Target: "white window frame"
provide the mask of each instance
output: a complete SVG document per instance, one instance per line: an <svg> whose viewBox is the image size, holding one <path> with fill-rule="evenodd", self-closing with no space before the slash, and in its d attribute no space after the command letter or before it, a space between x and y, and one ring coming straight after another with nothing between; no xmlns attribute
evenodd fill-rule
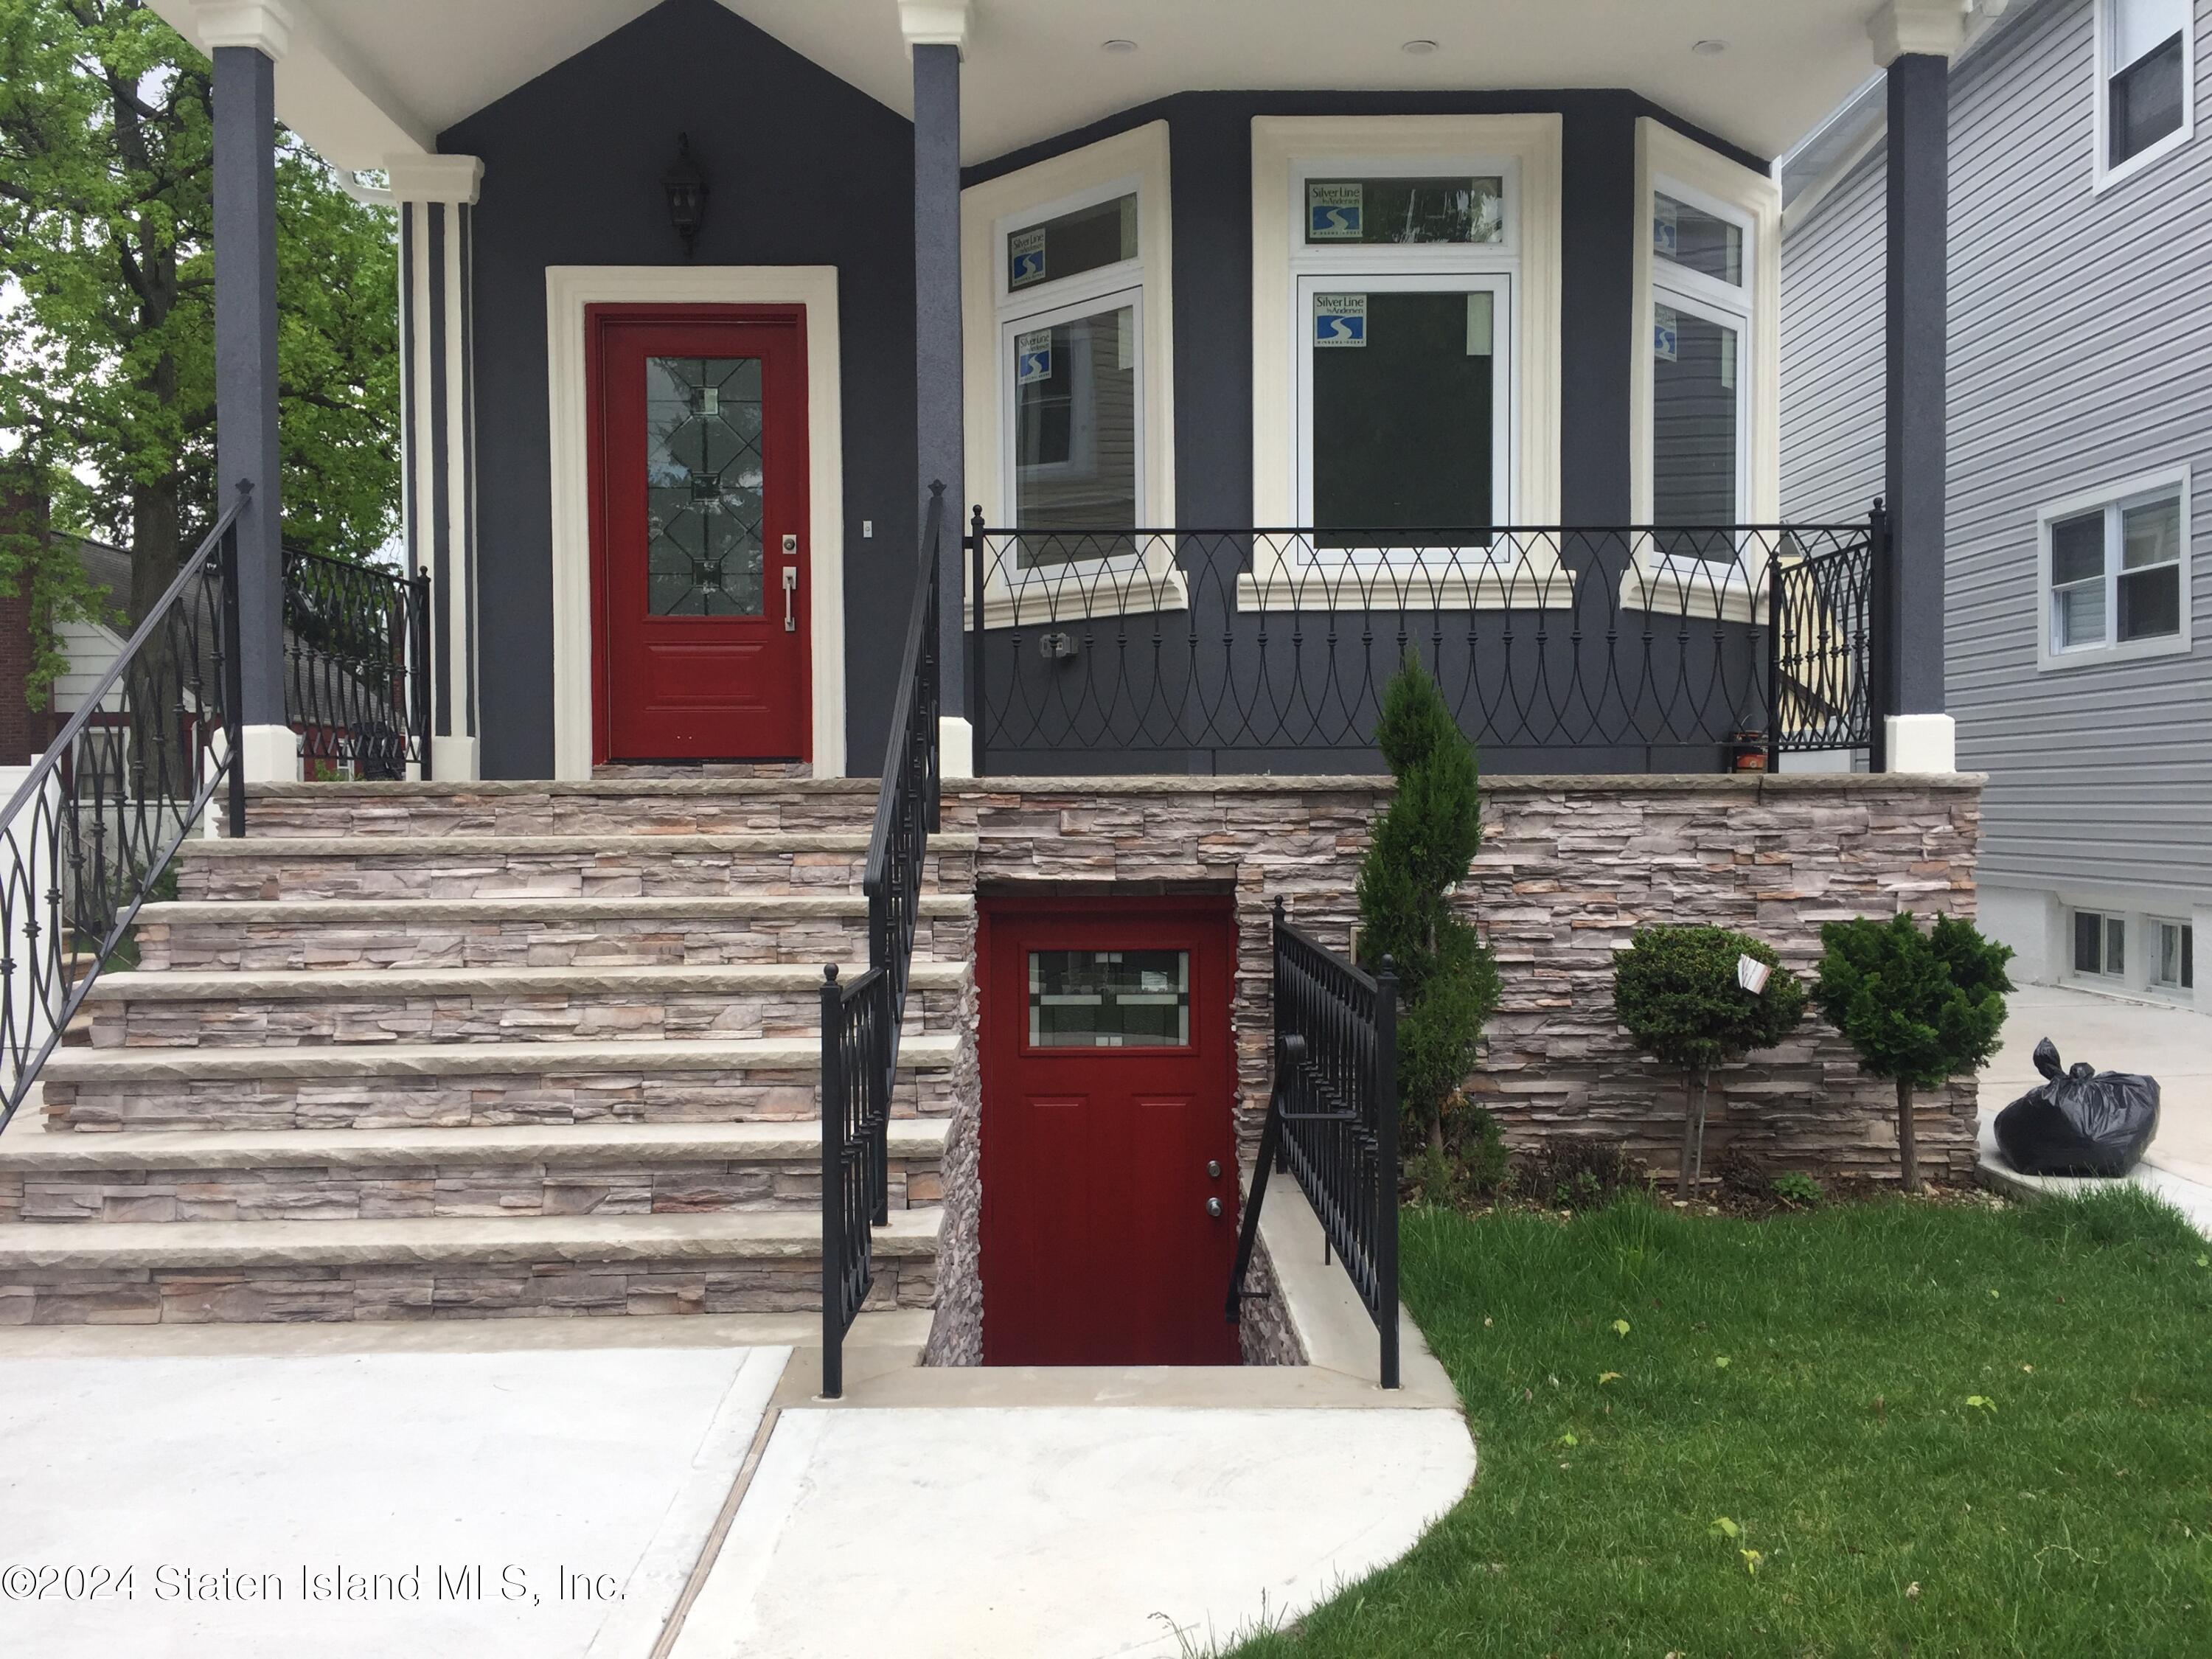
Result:
<svg viewBox="0 0 2212 1659"><path fill-rule="evenodd" d="M2186 464L2081 492L2039 508L2036 521L2037 553L2038 672L2061 672L2143 659L2187 653L2192 647L2192 568L2194 562L2191 471ZM2179 632L2124 642L2118 641L2117 521L2122 510L2174 495L2180 504ZM2056 644L2057 611L2052 600L2052 528L2057 523L2094 512L2102 512L2106 519L2105 568L2106 636L2104 643L2058 647Z"/></svg>
<svg viewBox="0 0 2212 1659"><path fill-rule="evenodd" d="M1662 304L1734 325L1738 330L1738 525L1771 527L1779 520L1780 198L1775 180L1743 166L1649 117L1638 119L1636 212L1632 258L1636 322L1631 352L1631 522L1651 526L1656 512L1656 375L1652 366L1657 309ZM1763 617L1764 561L1771 537L1741 538L1740 562L1722 577L1710 561L1668 556L1649 545L1622 578L1619 601L1623 609L1661 610L1748 623ZM1657 198L1663 194L1734 224L1744 233L1743 283L1735 286L1662 258L1653 246Z"/></svg>
<svg viewBox="0 0 2212 1659"><path fill-rule="evenodd" d="M963 397L968 501L983 506L987 530L1014 528L1015 392L1012 355L1015 336L1050 320L1134 304L1137 421L1136 492L1139 530L1175 524L1171 228L1168 124L1157 121L969 187L963 191ZM1156 537L1139 556L1085 560L1018 574L994 562L983 594L986 626L1000 627L1188 606L1187 582L1174 567L1170 539ZM1005 250L1007 235L1080 209L1133 193L1137 198L1137 257L1073 276L1012 289ZM974 625L972 596L963 625Z"/></svg>
<svg viewBox="0 0 2212 1659"><path fill-rule="evenodd" d="M2135 945L2137 929L2130 926L2131 917L2126 911L2086 904L2068 907L2065 941L2065 976L2089 985L2129 984L2130 976L2129 957ZM2094 971L2080 968L2076 939L2080 917L2091 915L2100 919L2100 968ZM2110 967L2110 944L2116 924L2121 938L2121 966L2116 969Z"/></svg>
<svg viewBox="0 0 2212 1659"><path fill-rule="evenodd" d="M2161 953L2160 931L2170 927L2189 933L2193 969L2193 925L2190 919L2154 915L2144 917L2144 968L2148 989L2162 996L2185 1000L2194 999L2195 986L2183 984L2179 979L2169 981L2160 978Z"/></svg>
<svg viewBox="0 0 2212 1659"><path fill-rule="evenodd" d="M1308 157L1293 161L1291 170L1291 267L1295 296L1289 330L1295 417L1296 528L1314 526L1312 306L1315 295L1324 292L1486 292L1492 295L1492 524L1502 530L1517 524L1514 511L1518 357L1513 328L1521 258L1516 219L1521 194L1518 162L1510 157L1401 155ZM1501 236L1489 243L1312 244L1304 238L1308 182L1316 178L1385 179L1411 177L1495 177L1500 179ZM1357 566L1464 572L1473 556L1469 549L1456 553L1404 548L1318 549L1291 540L1285 543L1291 578L1301 568L1322 571Z"/></svg>
<svg viewBox="0 0 2212 1659"><path fill-rule="evenodd" d="M1547 114L1506 116L1256 117L1252 122L1253 230L1254 523L1262 527L1312 524L1310 295L1316 290L1480 289L1498 295L1492 321L1498 417L1493 422L1493 521L1498 528L1556 523L1559 512L1561 118ZM1423 599L1450 608L1497 608L1561 575L1551 538L1524 538L1495 564L1403 549L1315 550L1297 538L1263 538L1255 545L1253 569L1239 576L1240 610L1312 608L1332 573L1388 568L1438 572L1423 582ZM1501 179L1501 238L1492 243L1307 244L1304 235L1306 182L1312 178L1487 176Z"/></svg>
<svg viewBox="0 0 2212 1659"><path fill-rule="evenodd" d="M2100 192L2126 181L2191 141L2194 132L2194 88L2197 69L2196 0L2185 0L2181 80L2182 120L2176 131L2116 166L2111 164L2110 100L2113 75L2129 66L2113 62L2117 29L2112 14L2116 0L2095 0L2094 167L2093 192Z"/></svg>

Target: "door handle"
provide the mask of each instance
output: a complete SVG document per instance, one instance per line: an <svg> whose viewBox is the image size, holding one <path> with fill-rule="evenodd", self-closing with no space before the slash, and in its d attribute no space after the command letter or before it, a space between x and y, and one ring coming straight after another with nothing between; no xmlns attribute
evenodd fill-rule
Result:
<svg viewBox="0 0 2212 1659"><path fill-rule="evenodd" d="M1221 1174L1221 1165L1218 1160L1208 1160L1206 1167L1208 1178L1218 1179Z"/></svg>
<svg viewBox="0 0 2212 1659"><path fill-rule="evenodd" d="M1223 1214L1222 1201L1217 1197L1210 1197L1206 1200L1206 1207L1207 1215L1211 1218L1218 1218Z"/></svg>
<svg viewBox="0 0 2212 1659"><path fill-rule="evenodd" d="M795 593L798 580L798 570L796 565L785 567L782 571L782 590L786 602L786 612L783 625L786 632L795 632Z"/></svg>

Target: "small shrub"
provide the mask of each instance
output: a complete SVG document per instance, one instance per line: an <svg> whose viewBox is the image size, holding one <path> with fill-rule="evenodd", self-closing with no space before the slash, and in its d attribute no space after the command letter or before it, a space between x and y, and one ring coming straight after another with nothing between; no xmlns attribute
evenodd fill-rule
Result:
<svg viewBox="0 0 2212 1659"><path fill-rule="evenodd" d="M1995 1053L2012 987L2005 970L2012 950L1986 939L1971 924L1940 915L1925 933L1910 913L1899 913L1885 921L1866 917L1823 925L1824 953L1814 994L1823 1012L1857 1052L1863 1070L1894 1081L1902 1175L1907 1192L1921 1191L1912 1104L1914 1089L1942 1087L1950 1077L1978 1070Z"/></svg>
<svg viewBox="0 0 2212 1659"><path fill-rule="evenodd" d="M1434 683L1417 659L1409 656L1386 690L1376 738L1397 783L1394 799L1377 820L1358 880L1363 964L1372 971L1387 955L1398 972L1401 1000L1397 1029L1397 1079L1409 1139L1443 1150L1445 1103L1473 1071L1483 1029L1498 1003L1499 982L1494 961L1472 925L1453 911L1452 890L1465 878L1480 843L1480 792L1475 755Z"/></svg>
<svg viewBox="0 0 2212 1659"><path fill-rule="evenodd" d="M1771 1190L1776 1198L1793 1206L1813 1207L1824 1201L1826 1195L1822 1184L1809 1174L1801 1171L1788 1171L1774 1176L1771 1183Z"/></svg>
<svg viewBox="0 0 2212 1659"><path fill-rule="evenodd" d="M1712 1067L1778 1042L1800 1024L1805 1006L1805 990L1770 946L1746 935L1711 926L1664 924L1639 928L1615 960L1614 1008L1621 1024L1644 1050L1685 1073L1686 1114L1676 1196L1686 1199L1701 1170L1706 1095ZM1762 993L1746 992L1737 980L1738 958L1748 956L1771 970Z"/></svg>
<svg viewBox="0 0 2212 1659"><path fill-rule="evenodd" d="M1554 1207L1585 1210L1599 1208L1622 1194L1643 1192L1648 1181L1643 1166L1616 1141L1565 1136L1546 1138L1520 1157L1516 1183L1519 1191L1533 1201Z"/></svg>

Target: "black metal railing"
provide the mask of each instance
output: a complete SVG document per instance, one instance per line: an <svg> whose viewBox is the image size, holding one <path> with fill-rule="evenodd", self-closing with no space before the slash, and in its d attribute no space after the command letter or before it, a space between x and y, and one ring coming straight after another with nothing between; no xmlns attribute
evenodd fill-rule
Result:
<svg viewBox="0 0 2212 1659"><path fill-rule="evenodd" d="M1696 771L1755 767L1786 753L1868 747L1875 723L1870 693L1871 592L1886 535L1879 510L1860 525L1459 531L992 529L977 509L969 525L969 645L978 771L1372 770L1371 739L1383 688L1409 653L1427 665L1487 765L1499 770Z"/></svg>
<svg viewBox="0 0 2212 1659"><path fill-rule="evenodd" d="M426 570L412 576L382 567L288 549L283 556L287 719L301 738L302 766L307 777L404 778L411 763L423 778L429 776L430 685L430 579Z"/></svg>
<svg viewBox="0 0 2212 1659"><path fill-rule="evenodd" d="M938 828L939 787L939 588L945 487L933 483L921 544L921 585L910 617L887 757L863 879L868 903L868 968L849 983L840 983L836 966L827 967L822 993L823 1396L842 1395L842 1343L868 1295L872 1273L871 1228L888 1222L888 1130L929 836Z"/></svg>
<svg viewBox="0 0 2212 1659"><path fill-rule="evenodd" d="M1297 1181L1321 1224L1326 1239L1377 1328L1382 1387L1400 1386L1398 1297L1399 1114L1396 1079L1397 981L1387 957L1371 977L1289 922L1279 896L1273 920L1274 1080L1244 1212L1226 1310L1231 1322L1238 1322L1269 1174L1279 1163Z"/></svg>
<svg viewBox="0 0 2212 1659"><path fill-rule="evenodd" d="M3 1129L103 968L117 953L142 905L155 893L184 836L193 832L227 781L229 834L244 833L243 770L231 763L240 742L237 521L248 500L244 487L18 787L0 820L0 1120Z"/></svg>

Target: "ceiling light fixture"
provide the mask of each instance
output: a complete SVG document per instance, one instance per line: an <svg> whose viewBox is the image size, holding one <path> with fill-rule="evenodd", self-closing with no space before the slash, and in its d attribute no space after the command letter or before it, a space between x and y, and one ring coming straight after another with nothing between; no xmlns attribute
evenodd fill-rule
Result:
<svg viewBox="0 0 2212 1659"><path fill-rule="evenodd" d="M1109 53L1121 54L1133 53L1138 50L1138 43L1132 40L1121 38L1106 40L1102 44L1102 50Z"/></svg>
<svg viewBox="0 0 2212 1659"><path fill-rule="evenodd" d="M1408 55L1425 56L1438 50L1438 42L1431 39L1413 39L1401 43L1401 51Z"/></svg>
<svg viewBox="0 0 2212 1659"><path fill-rule="evenodd" d="M1726 40L1718 39L1707 39L1696 41L1691 49L1694 54L1707 57L1717 57L1724 53L1729 50L1729 44Z"/></svg>

